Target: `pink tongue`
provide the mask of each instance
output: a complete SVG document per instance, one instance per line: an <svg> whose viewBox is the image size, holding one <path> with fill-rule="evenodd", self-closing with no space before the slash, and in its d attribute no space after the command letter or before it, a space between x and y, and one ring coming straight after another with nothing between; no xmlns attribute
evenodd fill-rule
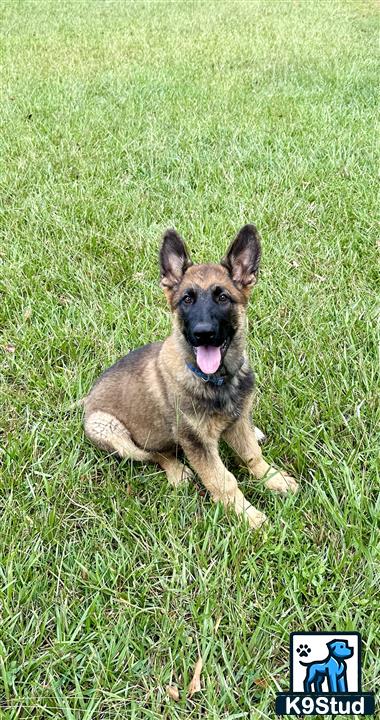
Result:
<svg viewBox="0 0 380 720"><path fill-rule="evenodd" d="M211 374L215 373L218 369L220 365L221 361L221 354L220 347L208 346L198 346L196 353L196 357L197 363L201 371L207 374Z"/></svg>

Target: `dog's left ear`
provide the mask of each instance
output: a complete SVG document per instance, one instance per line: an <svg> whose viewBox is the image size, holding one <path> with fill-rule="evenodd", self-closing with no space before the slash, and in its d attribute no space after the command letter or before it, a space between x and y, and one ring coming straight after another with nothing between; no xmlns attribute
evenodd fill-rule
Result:
<svg viewBox="0 0 380 720"><path fill-rule="evenodd" d="M169 229L164 233L162 245L160 251L160 266L161 286L165 289L172 290L175 286L179 284L185 272L192 264L185 245L179 234L173 229Z"/></svg>
<svg viewBox="0 0 380 720"><path fill-rule="evenodd" d="M256 227L252 224L248 224L241 228L241 229L229 248L225 257L221 260L221 264L227 269L232 279L236 284L249 291L253 285L257 282L259 265L261 256L261 250L260 237Z"/></svg>

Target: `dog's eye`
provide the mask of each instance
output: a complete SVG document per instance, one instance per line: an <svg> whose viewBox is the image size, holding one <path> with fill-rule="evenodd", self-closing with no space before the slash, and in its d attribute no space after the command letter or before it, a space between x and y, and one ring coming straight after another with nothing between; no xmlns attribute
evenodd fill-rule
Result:
<svg viewBox="0 0 380 720"><path fill-rule="evenodd" d="M189 305L193 303L194 301L193 297L189 296L191 295L186 295L183 297L183 301L184 303Z"/></svg>
<svg viewBox="0 0 380 720"><path fill-rule="evenodd" d="M224 293L220 293L218 297L218 302L221 303L225 303L229 301L229 297Z"/></svg>

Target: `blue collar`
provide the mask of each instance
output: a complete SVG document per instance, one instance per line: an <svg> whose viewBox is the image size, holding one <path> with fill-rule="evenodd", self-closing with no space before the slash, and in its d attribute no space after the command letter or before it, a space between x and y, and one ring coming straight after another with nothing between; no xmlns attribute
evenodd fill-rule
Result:
<svg viewBox="0 0 380 720"><path fill-rule="evenodd" d="M224 382L224 378L219 376L215 376L214 374L207 374L203 373L200 369L188 362L187 361L187 366L193 373L199 377L206 383L210 383L217 386L221 386Z"/></svg>

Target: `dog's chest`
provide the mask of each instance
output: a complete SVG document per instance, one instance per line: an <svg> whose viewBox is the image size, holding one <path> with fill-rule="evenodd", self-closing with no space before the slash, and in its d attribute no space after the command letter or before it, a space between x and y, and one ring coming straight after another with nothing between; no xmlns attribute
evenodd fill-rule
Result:
<svg viewBox="0 0 380 720"><path fill-rule="evenodd" d="M229 381L219 387L209 387L207 391L200 400L203 405L205 412L220 414L224 416L228 421L235 420L240 417L248 395L251 393L254 385L254 375L250 368L241 372Z"/></svg>
<svg viewBox="0 0 380 720"><path fill-rule="evenodd" d="M254 378L251 370L247 369L235 377L229 382L218 387L205 383L201 386L199 381L191 394L182 396L181 408L182 414L199 427L201 424L206 437L211 431L211 435L219 435L229 426L241 416L247 399L253 388Z"/></svg>

